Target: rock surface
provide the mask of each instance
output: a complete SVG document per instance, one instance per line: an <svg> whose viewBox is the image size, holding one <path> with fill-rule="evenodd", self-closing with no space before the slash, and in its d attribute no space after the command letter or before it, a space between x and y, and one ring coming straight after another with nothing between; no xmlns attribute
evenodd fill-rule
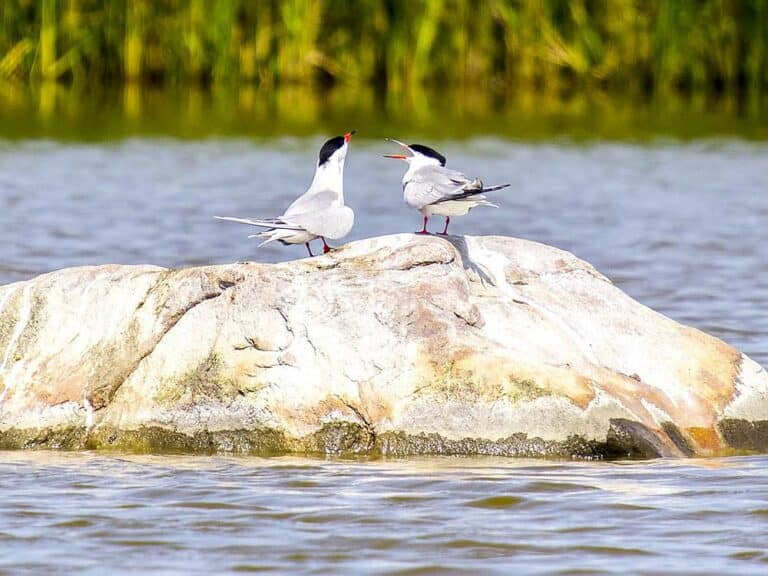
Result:
<svg viewBox="0 0 768 576"><path fill-rule="evenodd" d="M407 234L354 242L326 256L277 264L246 263L169 271L153 266L106 266L66 269L0 288L0 447L112 448L145 451L241 452L246 453L492 454L527 456L625 457L684 456L768 450L768 376L765 370L734 348L698 330L683 326L635 302L588 264L563 251L529 241L499 237L423 237Z"/></svg>

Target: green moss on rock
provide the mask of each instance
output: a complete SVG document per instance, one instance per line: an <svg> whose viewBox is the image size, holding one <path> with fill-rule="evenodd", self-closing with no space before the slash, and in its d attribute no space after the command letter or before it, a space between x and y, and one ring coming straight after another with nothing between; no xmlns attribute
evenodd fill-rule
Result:
<svg viewBox="0 0 768 576"><path fill-rule="evenodd" d="M224 376L230 372L224 368L221 358L215 351L211 351L204 360L175 380L164 384L156 394L155 399L158 403L176 405L180 403L185 404L190 404L204 400L212 400L226 403L236 397L241 387L233 378Z"/></svg>
<svg viewBox="0 0 768 576"><path fill-rule="evenodd" d="M526 378L519 378L509 375L508 380L511 386L507 396L510 401L514 403L521 401L530 401L549 394L547 390L537 384L534 380Z"/></svg>
<svg viewBox="0 0 768 576"><path fill-rule="evenodd" d="M376 436L369 430L360 424L348 422L334 422L323 425L321 429L297 442L298 451L306 453L318 453L340 455L347 455L368 454L375 452Z"/></svg>
<svg viewBox="0 0 768 576"><path fill-rule="evenodd" d="M725 443L732 448L739 450L744 450L764 453L768 452L768 420L751 422L743 419L723 419L718 424L718 429Z"/></svg>
<svg viewBox="0 0 768 576"><path fill-rule="evenodd" d="M531 438L522 433L496 440L490 440L474 438L466 438L457 440L447 439L437 434L428 434L410 435L400 432L393 432L379 436L377 446L379 453L384 456L394 456L401 457L415 455L459 455L464 456L481 455L534 458L560 458L603 459L609 455L603 443L588 440L578 436L573 436L564 441L546 441L540 438Z"/></svg>
<svg viewBox="0 0 768 576"><path fill-rule="evenodd" d="M605 441L588 440L580 436L572 436L563 441L548 441L521 433L495 440L475 438L449 439L437 434L407 434L403 432L389 432L380 434L358 423L346 422L327 423L314 433L301 438L289 438L281 431L269 428L216 431L200 431L190 434L156 426L145 426L130 431L104 426L88 430L83 427L68 427L45 429L11 429L0 432L0 449L114 450L137 453L235 454L269 456L290 454L313 455L400 457L423 455L454 455L469 456L480 455L537 458L617 459L643 459L664 456L665 449L657 433L634 421L613 419ZM765 452L768 448L768 421L753 423L740 420L727 420L720 423L722 435L732 448ZM681 435L675 445L686 441Z"/></svg>
<svg viewBox="0 0 768 576"><path fill-rule="evenodd" d="M139 453L184 453L205 454L226 453L264 455L284 454L289 452L289 444L282 433L271 429L212 431L200 431L193 434L188 434L156 426L147 426L132 430L117 430L109 428L101 428L94 431L88 438L87 446L91 449L108 449Z"/></svg>
<svg viewBox="0 0 768 576"><path fill-rule="evenodd" d="M8 298L0 312L0 349L5 350L8 346L17 322L19 321L19 312L21 305L23 289L16 289Z"/></svg>
<svg viewBox="0 0 768 576"><path fill-rule="evenodd" d="M40 328L44 318L43 314L46 309L46 301L43 295L34 290L30 296L31 300L30 310L26 325L20 334L15 348L14 355L11 359L12 362L18 361L22 359L25 353L37 340L40 334Z"/></svg>
<svg viewBox="0 0 768 576"><path fill-rule="evenodd" d="M78 450L87 448L87 432L85 428L73 426L43 429L21 429L12 428L0 432L0 449L49 449Z"/></svg>

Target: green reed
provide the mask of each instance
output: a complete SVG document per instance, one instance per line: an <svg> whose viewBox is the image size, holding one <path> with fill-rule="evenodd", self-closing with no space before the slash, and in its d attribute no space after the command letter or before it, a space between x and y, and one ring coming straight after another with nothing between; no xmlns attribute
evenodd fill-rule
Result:
<svg viewBox="0 0 768 576"><path fill-rule="evenodd" d="M0 78L108 84L123 82L159 85L248 83L260 86L283 84L364 84L400 93L419 85L477 87L558 89L570 85L629 88L658 92L698 89L721 91L760 91L768 87L768 0L352 0L4 0L0 5Z"/></svg>

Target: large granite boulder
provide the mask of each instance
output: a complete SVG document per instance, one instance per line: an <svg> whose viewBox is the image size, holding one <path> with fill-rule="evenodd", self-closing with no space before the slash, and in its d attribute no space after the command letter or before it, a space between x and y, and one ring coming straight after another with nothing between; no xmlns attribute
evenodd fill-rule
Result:
<svg viewBox="0 0 768 576"><path fill-rule="evenodd" d="M588 264L566 252L529 241L500 237L423 237L405 234L354 242L328 255L278 264L245 263L177 270L148 266L103 266L66 269L0 288L0 447L113 448L146 451L227 451L253 453L488 454L530 456L631 457L704 455L768 450L768 373L742 353L712 336L677 323L634 301Z"/></svg>

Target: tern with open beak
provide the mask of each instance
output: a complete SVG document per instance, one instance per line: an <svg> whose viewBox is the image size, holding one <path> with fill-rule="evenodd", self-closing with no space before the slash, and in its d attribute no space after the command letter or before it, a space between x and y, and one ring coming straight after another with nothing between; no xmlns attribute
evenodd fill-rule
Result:
<svg viewBox="0 0 768 576"><path fill-rule="evenodd" d="M320 151L314 178L308 190L291 204L281 216L270 218L240 218L215 216L216 218L268 229L248 237L265 239L259 246L275 241L285 244L305 244L310 256L313 256L310 245L311 241L318 238L322 240L324 254L331 250L325 239L338 239L347 235L353 227L354 219L354 211L344 203L343 182L343 172L349 141L356 131L352 130L344 135L332 138L323 145Z"/></svg>
<svg viewBox="0 0 768 576"><path fill-rule="evenodd" d="M485 186L479 178L470 179L463 173L445 167L446 157L430 147L418 144L408 145L393 139L388 139L404 148L411 155L401 154L389 154L384 157L402 160L410 164L402 180L405 203L423 214L423 227L417 234L428 234L427 225L429 216L436 215L446 217L444 230L440 234L447 235L451 216L466 215L473 207L482 206L498 207L487 200L485 193L505 188L510 184Z"/></svg>

